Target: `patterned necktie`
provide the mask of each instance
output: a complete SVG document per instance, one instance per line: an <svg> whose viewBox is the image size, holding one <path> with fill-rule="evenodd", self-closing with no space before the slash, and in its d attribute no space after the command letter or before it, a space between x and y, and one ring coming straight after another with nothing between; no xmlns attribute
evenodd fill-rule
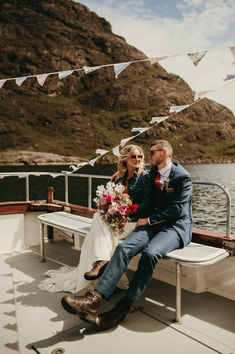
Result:
<svg viewBox="0 0 235 354"><path fill-rule="evenodd" d="M160 191L161 189L161 185L160 176L161 176L159 172L158 173L155 180L155 184Z"/></svg>

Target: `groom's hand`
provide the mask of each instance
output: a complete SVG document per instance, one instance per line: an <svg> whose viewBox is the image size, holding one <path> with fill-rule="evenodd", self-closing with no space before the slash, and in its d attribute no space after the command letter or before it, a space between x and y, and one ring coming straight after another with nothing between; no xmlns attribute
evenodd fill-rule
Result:
<svg viewBox="0 0 235 354"><path fill-rule="evenodd" d="M148 224L148 218L143 218L141 219L142 218L138 219L136 226L136 227L146 225Z"/></svg>

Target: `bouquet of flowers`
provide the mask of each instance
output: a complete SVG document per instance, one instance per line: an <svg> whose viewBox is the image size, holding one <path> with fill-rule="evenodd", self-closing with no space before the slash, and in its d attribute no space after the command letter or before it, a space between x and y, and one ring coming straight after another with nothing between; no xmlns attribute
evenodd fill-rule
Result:
<svg viewBox="0 0 235 354"><path fill-rule="evenodd" d="M124 228L128 221L130 221L129 215L137 210L137 205L132 203L132 201L125 188L122 184L116 184L112 182L108 182L105 187L102 185L98 186L96 193L96 197L94 200L97 206L97 210L100 212L101 216L104 220L111 228L115 232L122 232Z"/></svg>

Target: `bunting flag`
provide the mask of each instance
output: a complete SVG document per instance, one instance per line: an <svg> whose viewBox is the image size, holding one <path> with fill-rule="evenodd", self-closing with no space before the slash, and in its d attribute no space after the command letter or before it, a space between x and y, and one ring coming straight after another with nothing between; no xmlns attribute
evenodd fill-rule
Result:
<svg viewBox="0 0 235 354"><path fill-rule="evenodd" d="M235 46L231 46L229 47L232 53L234 60L235 58ZM235 60L234 62L231 64L235 64Z"/></svg>
<svg viewBox="0 0 235 354"><path fill-rule="evenodd" d="M135 136L132 136L121 140L120 145L122 147L129 141L133 139Z"/></svg>
<svg viewBox="0 0 235 354"><path fill-rule="evenodd" d="M177 113L183 110L189 106L190 105L184 105L180 106L174 106L170 107L170 113L175 113L173 112Z"/></svg>
<svg viewBox="0 0 235 354"><path fill-rule="evenodd" d="M204 97L209 93L212 92L214 92L214 90L203 90L205 91L196 92L194 97L194 101L195 101Z"/></svg>
<svg viewBox="0 0 235 354"><path fill-rule="evenodd" d="M150 127L146 127L142 128L140 127L138 128L133 128L132 127L131 132L135 132L133 133L138 132L142 133L148 130L149 128L150 130Z"/></svg>
<svg viewBox="0 0 235 354"><path fill-rule="evenodd" d="M126 62L122 63L114 64L115 77L118 78L119 74L129 66L132 62Z"/></svg>
<svg viewBox="0 0 235 354"><path fill-rule="evenodd" d="M59 78L60 80L72 74L73 72L73 70L69 70L65 71L62 71L58 73Z"/></svg>
<svg viewBox="0 0 235 354"><path fill-rule="evenodd" d="M157 117L152 117L151 122L150 120L150 124L157 123L158 124L163 121L167 119L168 118L170 117L168 116L161 116Z"/></svg>
<svg viewBox="0 0 235 354"><path fill-rule="evenodd" d="M27 77L19 77L15 79L16 84L19 86L21 86L24 81L25 81Z"/></svg>
<svg viewBox="0 0 235 354"><path fill-rule="evenodd" d="M81 168L89 163L90 162L82 162L78 163L75 167L74 165L70 165L69 168L70 168L74 171L71 172L74 172Z"/></svg>
<svg viewBox="0 0 235 354"><path fill-rule="evenodd" d="M231 80L235 78L235 74L227 74L226 79L225 77L224 81Z"/></svg>
<svg viewBox="0 0 235 354"><path fill-rule="evenodd" d="M91 165L93 167L96 161L99 157L97 157L89 161L89 165Z"/></svg>
<svg viewBox="0 0 235 354"><path fill-rule="evenodd" d="M8 79L1 79L0 82L0 88L2 88L2 87L7 80Z"/></svg>
<svg viewBox="0 0 235 354"><path fill-rule="evenodd" d="M38 83L42 86L43 86L45 81L49 74L40 74L36 76Z"/></svg>
<svg viewBox="0 0 235 354"><path fill-rule="evenodd" d="M195 66L199 65L198 64L206 54L209 51L205 51L201 52L189 53L187 54L188 56L192 61Z"/></svg>
<svg viewBox="0 0 235 354"><path fill-rule="evenodd" d="M150 63L153 64L157 63L162 60L168 58L167 56L160 56L162 57L157 57L149 58Z"/></svg>
<svg viewBox="0 0 235 354"><path fill-rule="evenodd" d="M95 66L93 67L83 66L84 71L87 75L88 74L92 72L101 68L103 66Z"/></svg>
<svg viewBox="0 0 235 354"><path fill-rule="evenodd" d="M120 145L117 146L112 149L113 154L118 157L120 156L119 147Z"/></svg>
<svg viewBox="0 0 235 354"><path fill-rule="evenodd" d="M52 178L56 178L57 177L62 175L59 173L50 173L50 175Z"/></svg>
<svg viewBox="0 0 235 354"><path fill-rule="evenodd" d="M101 156L109 152L108 150L102 149L98 149L97 148L96 153L101 155Z"/></svg>
<svg viewBox="0 0 235 354"><path fill-rule="evenodd" d="M74 165L70 165L69 168L73 170L74 173L77 169L78 168Z"/></svg>

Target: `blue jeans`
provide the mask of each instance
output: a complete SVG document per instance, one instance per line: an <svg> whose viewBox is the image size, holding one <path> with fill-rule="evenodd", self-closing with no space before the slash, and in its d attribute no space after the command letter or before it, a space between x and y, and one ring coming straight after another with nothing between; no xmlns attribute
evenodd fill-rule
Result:
<svg viewBox="0 0 235 354"><path fill-rule="evenodd" d="M141 226L137 228L121 243L117 247L109 263L95 288L106 300L113 292L119 280L126 269L129 263L134 256L141 252L142 254L138 264L138 267L131 282L126 294L127 299L131 301L137 301L144 291L150 280L155 269L157 262L167 253L175 249L183 247L182 241L175 229L170 226L165 227L159 224L155 226Z"/></svg>

